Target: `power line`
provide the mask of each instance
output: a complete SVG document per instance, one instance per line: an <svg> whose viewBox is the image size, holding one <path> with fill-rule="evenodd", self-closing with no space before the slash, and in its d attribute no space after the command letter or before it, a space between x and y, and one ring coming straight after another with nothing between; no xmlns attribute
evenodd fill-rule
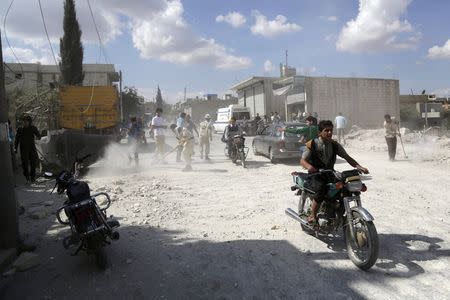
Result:
<svg viewBox="0 0 450 300"><path fill-rule="evenodd" d="M91 5L89 0L87 0L87 2L90 12L91 17L94 25L99 42L100 51L103 52L103 55L106 63L108 63L108 61L105 49L99 32L98 27L96 23Z"/></svg>
<svg viewBox="0 0 450 300"><path fill-rule="evenodd" d="M20 61L11 45L7 35L6 25L7 17L15 0L11 0L11 1L5 14L3 22L3 26L4 36L7 43L13 55L17 61L20 66L22 75L24 72L23 67ZM23 86L22 87L23 89Z"/></svg>
<svg viewBox="0 0 450 300"><path fill-rule="evenodd" d="M41 2L42 1L38 0L39 7L43 24L46 36L52 53L53 58L55 62L55 64L58 68L59 70L59 65L56 58L51 42L49 36L45 20L42 7Z"/></svg>

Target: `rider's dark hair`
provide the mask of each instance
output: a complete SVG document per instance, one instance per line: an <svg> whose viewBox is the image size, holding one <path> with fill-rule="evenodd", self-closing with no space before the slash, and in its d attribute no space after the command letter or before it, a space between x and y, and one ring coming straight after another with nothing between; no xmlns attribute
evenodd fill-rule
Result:
<svg viewBox="0 0 450 300"><path fill-rule="evenodd" d="M157 108L156 111L157 112L163 113L163 112L162 108Z"/></svg>
<svg viewBox="0 0 450 300"><path fill-rule="evenodd" d="M328 120L323 120L319 122L318 126L319 132L323 131L326 127L330 127L333 128L333 124L332 121Z"/></svg>

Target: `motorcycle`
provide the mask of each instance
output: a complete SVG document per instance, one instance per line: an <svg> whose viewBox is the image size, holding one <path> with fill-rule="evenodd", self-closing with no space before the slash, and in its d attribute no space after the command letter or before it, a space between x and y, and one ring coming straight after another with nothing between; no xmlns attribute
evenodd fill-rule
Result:
<svg viewBox="0 0 450 300"><path fill-rule="evenodd" d="M367 187L361 180L358 170L355 169L342 172L343 173L331 170L321 170L317 173L309 174L298 172L292 172L294 184L291 188L299 197L298 209L297 212L290 208L284 210L287 215L300 222L302 230L310 233L314 232L316 236L336 233L342 229L348 256L353 263L362 270L368 270L374 265L378 257L378 252L379 244L377 231L373 222L374 218L361 204L361 193L366 191ZM324 198L318 210L315 224L310 224L307 219L311 212L311 207L313 196L320 192L323 193Z"/></svg>
<svg viewBox="0 0 450 300"><path fill-rule="evenodd" d="M71 171L62 171L56 177L56 183L51 193L56 189L58 194L66 193L67 199L62 207L57 210L56 215L59 224L71 226L71 234L63 239L63 245L66 250L73 245L77 245L76 250L70 255L75 256L82 250L95 256L97 266L101 269L106 269L108 262L104 247L105 245L110 244L110 240L118 240L120 236L116 230L120 225L118 221L112 218L107 217L107 210L111 204L110 196L106 193L102 192L91 194L88 184L75 178L76 168ZM96 199L102 196L106 199L106 203L104 207L100 207ZM44 177L51 178L55 178L52 173L46 172ZM62 211L66 215L65 219L61 218ZM80 165L83 160L77 160Z"/></svg>
<svg viewBox="0 0 450 300"><path fill-rule="evenodd" d="M229 156L233 163L236 163L238 159L244 168L246 167L246 159L249 150L248 147L245 147L245 137L244 139L245 134L237 134L239 135L235 135L232 137L231 146L231 151L228 152L228 144L225 150L228 153L230 153Z"/></svg>

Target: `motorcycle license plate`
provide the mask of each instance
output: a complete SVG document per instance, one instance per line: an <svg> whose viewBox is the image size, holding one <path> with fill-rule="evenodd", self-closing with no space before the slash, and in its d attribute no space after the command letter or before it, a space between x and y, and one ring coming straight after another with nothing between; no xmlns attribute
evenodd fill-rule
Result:
<svg viewBox="0 0 450 300"><path fill-rule="evenodd" d="M80 233L85 233L96 229L100 224L98 217L96 213L94 205L91 203L87 203L87 204L74 208L71 213L73 217L73 222L79 234Z"/></svg>

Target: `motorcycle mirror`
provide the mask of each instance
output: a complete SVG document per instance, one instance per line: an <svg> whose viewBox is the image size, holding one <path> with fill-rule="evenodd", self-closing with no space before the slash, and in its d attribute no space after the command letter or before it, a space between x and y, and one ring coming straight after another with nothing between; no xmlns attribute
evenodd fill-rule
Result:
<svg viewBox="0 0 450 300"><path fill-rule="evenodd" d="M49 172L45 172L44 175L44 177L48 178L52 178L53 177L53 173Z"/></svg>

